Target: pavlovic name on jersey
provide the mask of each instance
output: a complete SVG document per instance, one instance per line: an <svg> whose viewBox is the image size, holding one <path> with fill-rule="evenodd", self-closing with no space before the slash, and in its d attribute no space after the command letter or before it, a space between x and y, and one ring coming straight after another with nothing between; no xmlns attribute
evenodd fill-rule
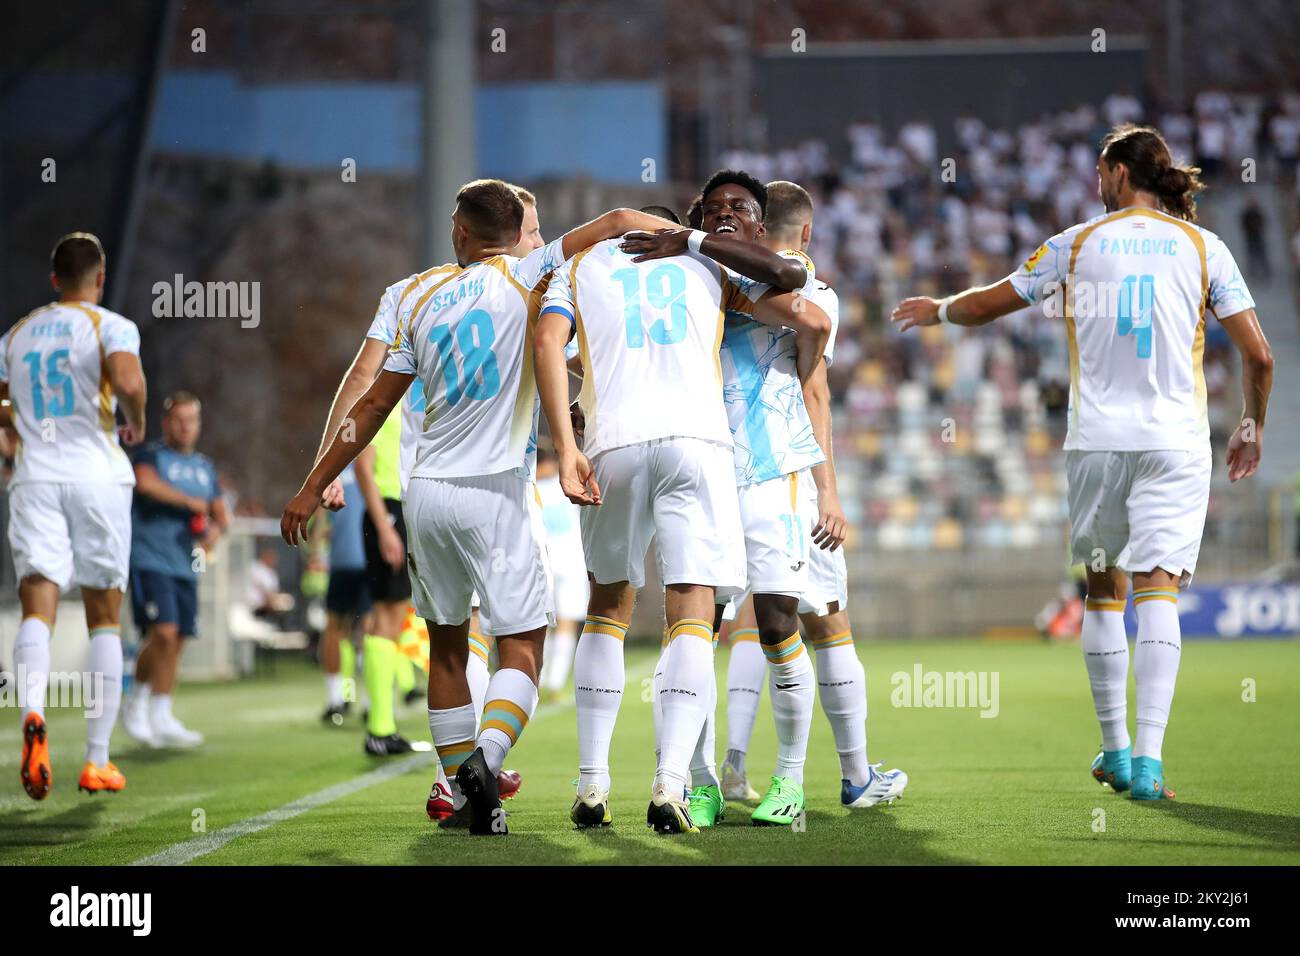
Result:
<svg viewBox="0 0 1300 956"><path fill-rule="evenodd" d="M1064 317L1070 356L1070 411L1065 449L1120 451L1193 450L1204 448L1210 438L1203 367L1206 312L1221 320L1255 306L1230 251L1214 233L1164 213L1143 207L1130 207L1078 224L1046 241L1009 279L1028 304L1043 304L1052 317Z"/></svg>

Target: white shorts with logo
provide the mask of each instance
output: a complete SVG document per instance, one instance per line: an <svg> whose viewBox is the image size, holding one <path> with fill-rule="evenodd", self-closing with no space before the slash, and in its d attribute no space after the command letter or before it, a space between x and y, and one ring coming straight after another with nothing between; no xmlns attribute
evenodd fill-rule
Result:
<svg viewBox="0 0 1300 956"><path fill-rule="evenodd" d="M599 584L627 581L638 589L645 584L644 562L652 537L656 541L664 584L696 584L734 591L744 586L743 540L734 475L734 450L724 445L694 438L666 438L600 452L592 463L602 496L602 504L581 510L581 533L587 566Z"/></svg>
<svg viewBox="0 0 1300 956"><path fill-rule="evenodd" d="M1174 450L1133 452L1067 450L1066 455L1072 557L1090 568L1115 566L1128 573L1145 572L1160 568L1182 578L1181 585L1186 588L1196 567L1206 517L1213 459L1208 447L1195 451Z"/></svg>
<svg viewBox="0 0 1300 956"><path fill-rule="evenodd" d="M10 514L8 536L18 580L37 573L66 590L72 586L125 591L130 558L132 485L106 482L70 483L23 482L11 488L9 496Z"/></svg>
<svg viewBox="0 0 1300 956"><path fill-rule="evenodd" d="M553 624L552 589L540 513L530 480L514 470L486 476L447 478L411 477L403 507L408 535L408 560L415 608L421 617L440 625L460 624L469 617L472 599L478 593L481 629L488 635L510 635Z"/></svg>
<svg viewBox="0 0 1300 956"><path fill-rule="evenodd" d="M810 534L818 516L816 491L809 468L777 478L742 486L738 489L746 554L746 584L743 592L730 596L719 593L717 604L727 603L722 620L733 621L743 603L754 593L775 594L800 598L800 613L804 612L804 598L812 584L811 564L815 547Z"/></svg>
<svg viewBox="0 0 1300 956"><path fill-rule="evenodd" d="M843 546L833 551L820 548L813 544L810 549L808 588L800 598L798 610L800 614L813 614L819 617L827 615L831 604L838 603L838 610L842 611L847 608L848 595L846 558Z"/></svg>

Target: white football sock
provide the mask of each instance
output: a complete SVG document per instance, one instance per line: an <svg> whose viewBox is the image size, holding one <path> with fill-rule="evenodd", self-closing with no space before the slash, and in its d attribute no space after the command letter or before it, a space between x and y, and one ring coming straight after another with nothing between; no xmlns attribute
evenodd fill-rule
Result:
<svg viewBox="0 0 1300 956"><path fill-rule="evenodd" d="M172 719L172 698L170 694L152 694L149 700L149 712L151 725L155 728L159 728L168 724Z"/></svg>
<svg viewBox="0 0 1300 956"><path fill-rule="evenodd" d="M668 657L669 640L666 626L661 642L661 653L656 663L652 683L652 716L655 739L655 761L657 767L661 753L662 713L660 697L660 691Z"/></svg>
<svg viewBox="0 0 1300 956"><path fill-rule="evenodd" d="M1162 760L1162 743L1170 712L1181 654L1181 630L1177 610L1177 589L1163 588L1135 589L1134 598L1138 620L1138 631L1134 656L1137 704L1136 727L1133 756Z"/></svg>
<svg viewBox="0 0 1300 956"><path fill-rule="evenodd" d="M813 667L799 634L795 633L778 644L762 646L768 662L770 691L778 741L776 776L787 777L802 785L815 695L815 678Z"/></svg>
<svg viewBox="0 0 1300 956"><path fill-rule="evenodd" d="M529 676L522 671L512 668L500 668L492 677L487 689L486 700L479 730L477 744L483 751L489 769L495 775L501 771L506 755L521 735L537 705L538 689Z"/></svg>
<svg viewBox="0 0 1300 956"><path fill-rule="evenodd" d="M715 683L713 664L713 634L710 622L697 619L682 619L669 628L669 644L659 696L661 701L662 719L659 760L653 790L661 788L674 797L683 793L688 779L690 764L708 712L709 687Z"/></svg>
<svg viewBox="0 0 1300 956"><path fill-rule="evenodd" d="M122 691L123 655L119 629L115 627L102 627L91 630L88 669L99 699L85 703L95 705L87 710L87 740L86 759L100 768L109 762L109 743L120 707Z"/></svg>
<svg viewBox="0 0 1300 956"><path fill-rule="evenodd" d="M28 616L22 620L17 633L13 650L13 659L19 706L23 719L32 711L43 717L49 677L50 659L50 624L39 616Z"/></svg>
<svg viewBox="0 0 1300 956"><path fill-rule="evenodd" d="M481 721L489 682L491 677L488 662L490 650L490 639L474 632L469 632L469 655L466 668L466 676L470 692L471 700L476 716L476 720Z"/></svg>
<svg viewBox="0 0 1300 956"><path fill-rule="evenodd" d="M541 686L551 691L562 691L567 684L570 670L573 663L577 639L577 626L575 622L565 620L558 622L556 627L548 633L544 653L544 660L541 678Z"/></svg>
<svg viewBox="0 0 1300 956"><path fill-rule="evenodd" d="M755 628L732 631L726 684L727 690L727 720L728 754L727 759L739 772L744 773L744 755L748 749L767 671L767 667ZM734 755L739 755L739 766Z"/></svg>
<svg viewBox="0 0 1300 956"><path fill-rule="evenodd" d="M855 786L864 786L870 778L866 725L868 711L864 668L856 652L851 632L845 631L814 640L817 688L822 708L830 723L841 768L841 777Z"/></svg>
<svg viewBox="0 0 1300 956"><path fill-rule="evenodd" d="M580 791L594 785L604 792L610 789L609 752L625 686L624 643L627 626L610 618L587 616L577 645L573 667L579 752Z"/></svg>
<svg viewBox="0 0 1300 956"><path fill-rule="evenodd" d="M473 703L453 708L428 711L428 719L431 736L438 755L443 781L453 795L453 805L456 809L463 805L464 798L455 782L456 773L465 759L472 755L476 747L476 735L478 720Z"/></svg>
<svg viewBox="0 0 1300 956"><path fill-rule="evenodd" d="M715 722L717 698L717 684L716 678L708 684L707 712L690 766L692 787L711 786L720 787L720 782L716 770L716 745Z"/></svg>
<svg viewBox="0 0 1300 956"><path fill-rule="evenodd" d="M342 679L340 674L324 674L327 702L327 706L332 708L341 706L343 702L342 691Z"/></svg>
<svg viewBox="0 0 1300 956"><path fill-rule="evenodd" d="M1129 650L1124 619L1125 600L1099 599L1088 598L1083 618L1081 642L1096 712L1101 730L1103 751L1117 751L1131 745L1127 726L1127 699L1126 694L1129 665Z"/></svg>

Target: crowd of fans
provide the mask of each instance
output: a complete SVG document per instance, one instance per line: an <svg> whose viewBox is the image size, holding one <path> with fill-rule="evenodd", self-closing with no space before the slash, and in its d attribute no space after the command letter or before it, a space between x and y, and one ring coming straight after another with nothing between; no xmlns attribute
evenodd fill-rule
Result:
<svg viewBox="0 0 1300 956"><path fill-rule="evenodd" d="M1212 189L1244 189L1242 159L1253 160L1247 178L1293 184L1300 146L1300 93L1265 99L1205 91L1187 111L1148 111L1133 94L1112 94L1099 109L1080 105L1009 130L994 128L973 115L958 118L949 138L922 117L906 124L892 137L870 122L847 128L843 143L809 141L775 153L733 151L721 157L721 165L748 169L765 181L788 178L809 187L818 210L810 252L820 274L838 290L843 315L831 381L840 405L837 443L846 503L860 520L860 544L885 548L1033 547L1063 541L1064 487L1058 460L1068 396L1067 344L1059 323L1030 308L977 332L938 327L918 336L899 336L888 329L887 314L902 295L944 294L1005 277L1051 235L1102 212L1096 189L1097 144L1108 129L1122 122L1153 122L1165 133L1175 156L1196 162ZM1249 198L1239 224L1205 221L1236 247L1238 224L1246 239L1235 254L1252 285L1271 281L1265 236L1267 215L1295 220L1294 210L1266 210ZM1234 425L1237 406L1229 345L1213 323L1208 326L1205 371L1216 441ZM1300 265L1299 231L1293 249Z"/></svg>

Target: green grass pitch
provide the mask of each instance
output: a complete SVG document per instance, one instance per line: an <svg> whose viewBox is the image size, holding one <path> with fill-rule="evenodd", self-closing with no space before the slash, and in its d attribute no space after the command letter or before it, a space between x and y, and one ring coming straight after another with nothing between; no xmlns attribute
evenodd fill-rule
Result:
<svg viewBox="0 0 1300 956"><path fill-rule="evenodd" d="M642 692L657 653L647 645L629 646L627 689L614 745L614 826L608 831L575 832L567 819L577 758L573 708L565 703L542 706L508 762L524 774L524 791L508 805L511 837L501 840L438 831L423 813L432 769L420 766L235 838L193 861L197 864L908 864L1300 864L1300 789L1296 784L1296 743L1300 738L1300 659L1295 642L1186 643L1164 762L1178 801L1163 805L1135 804L1097 786L1087 774L1099 740L1078 647L968 641L863 643L871 706L870 757L907 770L912 784L895 806L847 812L838 803L839 773L829 728L819 708L814 718L807 777L808 810L803 831L752 828L745 807L733 804L723 825L694 837L665 838L645 830L644 815L653 764L651 708ZM363 754L356 717L340 730L321 726L322 686L315 670L282 661L274 678L184 687L176 710L209 739L201 750L187 753L138 750L118 731L114 758L129 778L126 792L92 797L76 792L85 727L77 711L50 711L55 788L42 805L28 800L18 783L19 716L11 709L0 734L0 859L3 864L126 864L229 827L387 766ZM928 671L987 671L999 674L999 713L990 720L974 709L895 707L890 676L919 665ZM765 694L749 759L751 780L761 790L775 758L774 734ZM413 740L429 739L422 709L407 710L400 725ZM719 706L719 757L725 744L725 706ZM1246 679L1254 680L1255 702L1242 700ZM725 673L726 649L719 650L719 674Z"/></svg>

